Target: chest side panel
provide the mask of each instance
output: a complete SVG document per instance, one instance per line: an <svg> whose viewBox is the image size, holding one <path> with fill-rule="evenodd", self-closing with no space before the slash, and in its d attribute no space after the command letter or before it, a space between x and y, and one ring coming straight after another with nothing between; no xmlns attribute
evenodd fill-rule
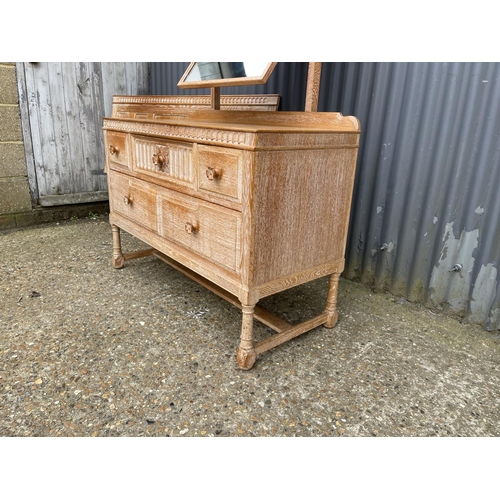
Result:
<svg viewBox="0 0 500 500"><path fill-rule="evenodd" d="M341 259L344 255L357 152L355 148L346 149L279 151L257 152L253 207L254 239L252 249L252 284L257 285L288 276Z"/></svg>

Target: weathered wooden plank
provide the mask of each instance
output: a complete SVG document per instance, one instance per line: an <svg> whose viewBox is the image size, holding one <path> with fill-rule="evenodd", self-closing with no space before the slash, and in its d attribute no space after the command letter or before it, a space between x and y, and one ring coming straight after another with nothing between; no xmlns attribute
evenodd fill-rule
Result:
<svg viewBox="0 0 500 500"><path fill-rule="evenodd" d="M34 111L38 110L37 101L37 95L34 84L34 80L33 69L30 63L25 63L24 70L25 68L24 76L26 84L26 89L28 113L28 125L30 129L35 172L37 177L37 182L38 192L43 191L44 187L44 179L38 175L38 170L40 163L40 153L41 133L39 125L39 120L38 113Z"/></svg>
<svg viewBox="0 0 500 500"><path fill-rule="evenodd" d="M88 167L95 142L95 131L93 123L92 94L89 66L89 64L84 62L79 62L75 64L76 85L78 90L77 95L78 111L79 115L83 150L85 151L83 162L75 167L79 177L85 182L85 185L90 187L90 183L87 177L87 171L91 171Z"/></svg>
<svg viewBox="0 0 500 500"><path fill-rule="evenodd" d="M149 93L149 63L136 63L137 79L136 77L137 84L137 88L133 90L132 94L137 94L141 95Z"/></svg>
<svg viewBox="0 0 500 500"><path fill-rule="evenodd" d="M108 191L93 191L91 192L87 192L68 194L41 196L39 199L39 204L43 207L77 204L93 202L104 201L108 199Z"/></svg>
<svg viewBox="0 0 500 500"><path fill-rule="evenodd" d="M104 169L105 160L104 149L104 143L102 125L104 114L104 102L102 96L102 74L101 63L92 62L91 65L93 87L92 88L93 92L92 96L94 113L93 114L96 140L95 144L94 159L94 163L89 173L93 191L107 191L107 180L106 176L101 174Z"/></svg>
<svg viewBox="0 0 500 500"><path fill-rule="evenodd" d="M130 95L133 93L137 86L136 82L137 76L137 70L135 64L129 62L125 62L124 65L125 73L126 93Z"/></svg>
<svg viewBox="0 0 500 500"><path fill-rule="evenodd" d="M35 123L37 130L34 152L37 169L42 175L39 176L39 181L40 194L49 195L53 195L57 193L58 180L57 177L57 156L55 150L55 139L54 126L52 114L48 73L48 63L41 62L31 65L31 74L35 84L36 92L31 114L37 117Z"/></svg>
<svg viewBox="0 0 500 500"><path fill-rule="evenodd" d="M111 116L112 106L112 101L115 89L114 74L114 63L110 62L104 62L101 64L102 76L102 97L104 104L104 112L107 117Z"/></svg>
<svg viewBox="0 0 500 500"><path fill-rule="evenodd" d="M102 127L102 118L111 113L112 98L113 94L138 93L139 86L143 91L150 85L147 76L147 63L93 63L81 62L43 63L18 63L20 95L25 107L22 118L28 162L33 167L28 171L33 197L43 205L64 204L86 201L84 193L88 193L88 201L93 201L107 191L107 180L103 170L105 160Z"/></svg>
<svg viewBox="0 0 500 500"><path fill-rule="evenodd" d="M67 175L68 168L71 164L71 151L70 136L67 125L65 104L68 99L67 93L68 91L63 84L63 70L61 62L55 62L47 66L48 95L50 100L50 115L53 126L54 140L49 145L45 144L51 150L51 154L55 159L55 163L51 166L50 171L54 173L50 176L49 193L46 194L55 195L71 194L74 187L71 177Z"/></svg>
<svg viewBox="0 0 500 500"><path fill-rule="evenodd" d="M70 138L69 140L70 148L70 163L64 166L64 171L60 175L66 175L69 179L71 186L70 193L79 193L87 191L87 187L85 181L85 177L79 176L79 165L84 164L85 152L82 138L80 118L77 94L78 90L75 69L75 63L71 62L63 63L62 82L65 95L66 117L66 121Z"/></svg>
<svg viewBox="0 0 500 500"><path fill-rule="evenodd" d="M26 81L25 70L25 65L29 63L16 62L17 79L19 98L19 103L21 118L24 148L27 167L28 180L32 204L34 207L39 196L38 185L36 175L35 164L33 150L32 137L30 125L29 104L29 99Z"/></svg>
<svg viewBox="0 0 500 500"><path fill-rule="evenodd" d="M126 95L128 94L127 89L127 81L126 83L127 76L126 72L125 63L121 62L114 62L114 94L119 94Z"/></svg>

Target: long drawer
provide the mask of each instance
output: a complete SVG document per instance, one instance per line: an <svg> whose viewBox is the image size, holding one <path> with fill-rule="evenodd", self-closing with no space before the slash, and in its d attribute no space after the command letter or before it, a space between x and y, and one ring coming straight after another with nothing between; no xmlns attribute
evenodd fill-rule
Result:
<svg viewBox="0 0 500 500"><path fill-rule="evenodd" d="M160 234L166 238L227 269L239 273L241 250L241 213L233 210L227 209L211 203L168 190L161 190L159 206L161 210L159 228Z"/></svg>

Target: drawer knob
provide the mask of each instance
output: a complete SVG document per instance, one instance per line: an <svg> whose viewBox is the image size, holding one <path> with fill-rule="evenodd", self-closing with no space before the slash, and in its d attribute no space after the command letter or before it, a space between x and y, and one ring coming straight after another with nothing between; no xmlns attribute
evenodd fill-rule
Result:
<svg viewBox="0 0 500 500"><path fill-rule="evenodd" d="M109 151L110 155L114 155L115 153L118 154L119 150L115 146L111 145L109 147Z"/></svg>
<svg viewBox="0 0 500 500"><path fill-rule="evenodd" d="M133 202L132 201L129 196L124 196L124 200L123 200L125 205L129 205Z"/></svg>
<svg viewBox="0 0 500 500"><path fill-rule="evenodd" d="M188 223L185 224L185 231L190 234L198 231L198 229L197 225L193 224L188 222Z"/></svg>
<svg viewBox="0 0 500 500"><path fill-rule="evenodd" d="M213 180L221 177L221 175L220 171L212 167L208 167L206 170L206 175L209 180Z"/></svg>
<svg viewBox="0 0 500 500"><path fill-rule="evenodd" d="M154 165L155 165L157 170L161 170L162 169L164 164L165 164L165 157L160 153L155 153L152 158L152 161Z"/></svg>

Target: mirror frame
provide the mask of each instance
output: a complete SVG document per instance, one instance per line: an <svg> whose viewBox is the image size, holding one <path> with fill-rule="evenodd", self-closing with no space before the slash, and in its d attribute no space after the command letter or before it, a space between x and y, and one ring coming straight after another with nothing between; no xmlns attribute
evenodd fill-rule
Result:
<svg viewBox="0 0 500 500"><path fill-rule="evenodd" d="M197 62L191 62L178 84L178 88L203 88L233 86L238 86L258 84L265 84L278 62L269 62L263 74L259 77L245 77L210 80L195 81L187 82L186 80L191 70L196 63Z"/></svg>

